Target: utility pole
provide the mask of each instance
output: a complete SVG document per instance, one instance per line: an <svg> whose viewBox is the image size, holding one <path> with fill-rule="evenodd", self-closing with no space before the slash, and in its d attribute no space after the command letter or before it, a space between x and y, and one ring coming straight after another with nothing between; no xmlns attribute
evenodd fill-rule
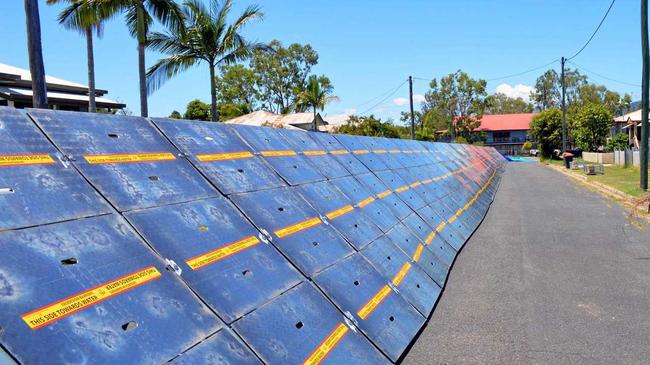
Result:
<svg viewBox="0 0 650 365"><path fill-rule="evenodd" d="M562 65L562 70L560 78L562 85L562 153L566 152L566 81L564 78L564 63L566 62L566 58L562 57L561 63Z"/></svg>
<svg viewBox="0 0 650 365"><path fill-rule="evenodd" d="M411 134L411 139L414 140L415 138L415 120L414 115L413 94L413 83L412 76L409 76L408 80L409 82L409 92L410 106L411 126L410 130Z"/></svg>
<svg viewBox="0 0 650 365"><path fill-rule="evenodd" d="M640 162L640 187L644 190L648 190L648 140L649 136L648 131L649 94L650 62L650 54L648 40L648 0L641 0L641 29L642 57L643 61L642 76L642 112Z"/></svg>

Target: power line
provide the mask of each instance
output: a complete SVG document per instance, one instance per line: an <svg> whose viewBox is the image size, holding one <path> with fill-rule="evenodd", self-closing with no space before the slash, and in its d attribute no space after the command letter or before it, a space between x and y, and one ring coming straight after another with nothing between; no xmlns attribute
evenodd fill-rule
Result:
<svg viewBox="0 0 650 365"><path fill-rule="evenodd" d="M593 39L601 27L611 10L616 0L612 0L612 1L603 17L595 30L587 41L583 46L577 53L572 56L567 58L567 60L570 60L578 56L589 44Z"/></svg>
<svg viewBox="0 0 650 365"><path fill-rule="evenodd" d="M358 109L358 108L371 103L372 102L392 92L395 88L395 87L391 87L391 88L380 94L360 104L353 107L354 109ZM397 87L399 87L404 84L403 83L398 86Z"/></svg>
<svg viewBox="0 0 650 365"><path fill-rule="evenodd" d="M590 70L584 67L579 65L576 63L572 61L570 61L570 63L577 67L577 68L587 72L595 75L599 77L610 81L619 83L625 85L636 87L641 87L641 85L628 82L622 81L605 76L596 72Z"/></svg>
<svg viewBox="0 0 650 365"><path fill-rule="evenodd" d="M535 71L542 69L551 65L557 62L561 59L558 58L551 61L542 65L516 73L493 78L485 79L487 81L495 81L509 78L519 76ZM433 79L428 79L420 77L415 77L414 75L413 79L417 80L430 81Z"/></svg>
<svg viewBox="0 0 650 365"><path fill-rule="evenodd" d="M360 113L358 113L362 115L374 109L396 93L400 88L408 82L408 80L405 80L395 88L392 90L390 94L389 94L384 98L376 104L374 105L370 108Z"/></svg>

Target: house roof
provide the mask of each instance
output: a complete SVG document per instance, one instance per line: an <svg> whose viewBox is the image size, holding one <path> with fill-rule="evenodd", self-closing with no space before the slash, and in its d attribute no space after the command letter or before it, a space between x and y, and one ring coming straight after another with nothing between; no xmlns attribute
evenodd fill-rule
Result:
<svg viewBox="0 0 650 365"><path fill-rule="evenodd" d="M640 109L635 111L634 111L618 117L614 118L614 122L622 123L627 122L640 122L642 118L642 110Z"/></svg>
<svg viewBox="0 0 650 365"><path fill-rule="evenodd" d="M515 114L504 114L484 115L481 119L481 126L477 129L483 131L505 131L526 130L530 129L530 124L536 113L519 113Z"/></svg>
<svg viewBox="0 0 650 365"><path fill-rule="evenodd" d="M256 126L266 126L278 128L295 129L306 130L310 128L314 118L313 113L307 112L303 113L281 114L276 114L268 111L260 110L225 121L226 124L234 124ZM329 117L325 120L321 117L318 122L320 130L330 131L330 117L337 123L343 124L349 117L342 118L341 116L335 116Z"/></svg>
<svg viewBox="0 0 650 365"><path fill-rule="evenodd" d="M14 87L9 87L0 85L0 96L8 100L25 101L32 101L33 92L31 89ZM47 96L48 100L60 103L78 103L80 102L86 104L90 101L88 95L51 91L47 90ZM101 108L109 108L120 109L126 107L126 105L103 97L96 97L96 105Z"/></svg>

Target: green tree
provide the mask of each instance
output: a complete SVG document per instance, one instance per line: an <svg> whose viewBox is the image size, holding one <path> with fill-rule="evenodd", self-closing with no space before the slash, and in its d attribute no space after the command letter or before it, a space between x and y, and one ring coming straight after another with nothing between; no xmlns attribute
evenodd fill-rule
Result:
<svg viewBox="0 0 650 365"><path fill-rule="evenodd" d="M503 114L526 113L532 112L534 108L532 104L520 98L512 98L502 93L496 93L489 96L486 99L487 106L486 113L491 114Z"/></svg>
<svg viewBox="0 0 650 365"><path fill-rule="evenodd" d="M460 132L467 139L471 139L470 135L480 124L480 122L476 123L482 116L487 106L486 98L487 94L486 89L487 82L481 79L477 80L472 78L467 74L459 70L442 78L439 83L435 78L430 82L430 89L425 95L425 101L422 109L426 113L432 109L446 112L449 124L448 127L453 138Z"/></svg>
<svg viewBox="0 0 650 365"><path fill-rule="evenodd" d="M554 149L562 148L562 114L559 108L552 108L543 111L533 117L531 125L530 133L537 142L538 142L542 156L548 158L552 157Z"/></svg>
<svg viewBox="0 0 650 365"><path fill-rule="evenodd" d="M249 57L253 50L265 48L262 44L249 42L240 33L243 27L253 20L263 18L259 6L249 6L232 24L228 24L228 17L232 9L232 0L226 0L223 4L217 0L211 0L209 8L205 6L201 0L189 0L184 3L183 11L187 22L183 28L171 28L165 32L156 32L151 35L148 43L151 48L168 56L159 60L147 71L147 78L149 90L154 90L167 80L203 61L208 64L211 87L211 114L213 122L218 122L216 80L216 66L236 63Z"/></svg>
<svg viewBox="0 0 650 365"><path fill-rule="evenodd" d="M182 119L182 115L177 110L173 110L169 117L169 118L174 119Z"/></svg>
<svg viewBox="0 0 650 365"><path fill-rule="evenodd" d="M312 130L317 131L318 129L316 117L318 110L323 110L328 103L339 100L339 97L331 95L333 91L330 81L327 77L323 76L318 77L315 75L311 75L308 80L306 87L298 96L298 101L299 108L309 108L313 110L314 119L313 120Z"/></svg>
<svg viewBox="0 0 650 365"><path fill-rule="evenodd" d="M531 92L530 98L535 104L537 110L542 111L550 108L561 107L561 81L560 77L555 70L548 70L537 79L535 85L535 90ZM568 107L573 104L579 99L579 88L587 83L587 77L583 75L576 69L567 68L565 71L566 95L566 102Z"/></svg>
<svg viewBox="0 0 650 365"><path fill-rule="evenodd" d="M226 109L233 108L240 109L244 114L249 113L255 110L259 104L259 93L256 86L258 78L256 74L250 69L241 64L236 64L232 65L224 65L220 67L220 72L221 76L217 76L215 79L217 101L220 110L222 105L226 104ZM221 109L219 115L222 116Z"/></svg>
<svg viewBox="0 0 650 365"><path fill-rule="evenodd" d="M590 104L581 107L576 116L573 134L577 146L583 150L596 151L605 144L607 138L610 132L612 117L610 112L603 105L595 104Z"/></svg>
<svg viewBox="0 0 650 365"><path fill-rule="evenodd" d="M250 112L246 109L246 106L242 104L225 103L218 105L218 112L220 121L225 121L241 116Z"/></svg>
<svg viewBox="0 0 650 365"><path fill-rule="evenodd" d="M89 101L89 112L93 113L97 112L96 103L95 71L94 58L94 49L93 42L94 34L101 36L103 19L101 13L98 8L94 5L93 0L47 0L47 4L54 4L65 3L67 5L58 16L58 20L65 28L77 31L84 35L86 40L87 65L88 77Z"/></svg>
<svg viewBox="0 0 650 365"><path fill-rule="evenodd" d="M526 152L530 151L533 147L532 143L530 141L526 141L522 146L522 150Z"/></svg>
<svg viewBox="0 0 650 365"><path fill-rule="evenodd" d="M261 107L272 112L284 114L296 111L299 104L298 99L301 92L306 89L308 76L310 76L312 67L318 63L318 53L309 45L293 44L285 48L277 39L269 43L269 49L256 50L251 58L250 66L257 77L256 87L259 93Z"/></svg>
<svg viewBox="0 0 650 365"><path fill-rule="evenodd" d="M120 14L124 14L128 30L137 40L138 45L139 88L141 116L148 117L148 96L146 76L145 50L148 40L149 30L153 24L154 18L166 26L177 31L183 28L183 21L184 15L177 3L173 0L92 0L99 10L102 18L108 18Z"/></svg>
<svg viewBox="0 0 650 365"><path fill-rule="evenodd" d="M611 152L615 150L624 150L630 146L629 139L629 137L627 133L618 133L613 137L608 140L607 145L606 147L607 151Z"/></svg>
<svg viewBox="0 0 650 365"><path fill-rule="evenodd" d="M346 124L340 127L337 131L339 133L356 135L393 138L400 138L403 133L400 129L401 128L389 122L383 122L378 118L376 118L372 115L365 117L355 116L351 116Z"/></svg>
<svg viewBox="0 0 650 365"><path fill-rule="evenodd" d="M26 20L26 25L28 53L33 95L32 98L34 108L40 108L47 109L48 107L46 86L44 66L42 52L41 33L39 9L37 0L24 0L24 5Z"/></svg>
<svg viewBox="0 0 650 365"><path fill-rule="evenodd" d="M197 99L196 99L189 102L186 110L183 116L184 119L192 120L211 121L210 110L210 106L207 104Z"/></svg>

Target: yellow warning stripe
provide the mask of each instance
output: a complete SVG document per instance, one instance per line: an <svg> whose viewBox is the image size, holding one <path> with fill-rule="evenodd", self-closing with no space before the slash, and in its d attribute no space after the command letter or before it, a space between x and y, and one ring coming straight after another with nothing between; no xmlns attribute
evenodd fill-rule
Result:
<svg viewBox="0 0 650 365"><path fill-rule="evenodd" d="M264 151L260 151L260 154L262 154L262 156L269 157L276 157L291 156L295 156L298 154L294 151L290 150L268 150Z"/></svg>
<svg viewBox="0 0 650 365"><path fill-rule="evenodd" d="M454 214L453 216L448 219L449 224L450 223L453 223L458 217L458 216Z"/></svg>
<svg viewBox="0 0 650 365"><path fill-rule="evenodd" d="M312 218L309 218L296 224L291 225L281 229L275 230L274 232L279 238L283 238L318 225L322 223L320 219L316 217Z"/></svg>
<svg viewBox="0 0 650 365"><path fill-rule="evenodd" d="M307 156L318 156L325 155L326 153L326 151L322 150L308 150L303 152L303 154Z"/></svg>
<svg viewBox="0 0 650 365"><path fill-rule="evenodd" d="M336 155L340 155L347 154L350 152L346 150L333 150L329 152L331 153L329 154Z"/></svg>
<svg viewBox="0 0 650 365"><path fill-rule="evenodd" d="M162 161L176 160L176 157L170 152L156 152L152 153L144 153L122 154L106 154L84 155L84 159L90 164L102 164L125 163L155 162Z"/></svg>
<svg viewBox="0 0 650 365"><path fill-rule="evenodd" d="M393 277L392 281L393 285L398 286L399 286L406 276L411 268L411 264L409 262L405 262L397 274Z"/></svg>
<svg viewBox="0 0 650 365"><path fill-rule="evenodd" d="M415 262L417 262L420 260L424 247L422 244L418 244L418 247L417 247L415 252L412 257Z"/></svg>
<svg viewBox="0 0 650 365"><path fill-rule="evenodd" d="M427 180L422 180L421 183L424 184L428 184L433 182L433 179L425 179Z"/></svg>
<svg viewBox="0 0 650 365"><path fill-rule="evenodd" d="M333 220L352 211L355 208L351 205L346 205L346 206L330 212L326 214L326 218Z"/></svg>
<svg viewBox="0 0 650 365"><path fill-rule="evenodd" d="M362 208L374 202L375 200L375 198L371 196L363 200L356 204L360 207L361 208Z"/></svg>
<svg viewBox="0 0 650 365"><path fill-rule="evenodd" d="M411 150L404 150L406 151L402 151L402 153L407 154L411 154L414 152Z"/></svg>
<svg viewBox="0 0 650 365"><path fill-rule="evenodd" d="M193 270L197 270L201 268L214 263L225 258L250 248L260 243L259 239L253 235L213 250L204 254L198 255L185 261L188 266Z"/></svg>
<svg viewBox="0 0 650 365"><path fill-rule="evenodd" d="M393 192L390 190L386 190L382 192L378 194L377 193L378 198L382 199L392 194Z"/></svg>
<svg viewBox="0 0 650 365"><path fill-rule="evenodd" d="M145 268L85 291L60 300L25 314L21 315L21 319L33 330L43 327L81 310L99 303L112 297L161 277L160 272L153 266Z"/></svg>
<svg viewBox="0 0 650 365"><path fill-rule="evenodd" d="M390 293L392 291L388 285L385 285L357 312L357 315L363 320L367 319L370 314L377 308Z"/></svg>
<svg viewBox="0 0 650 365"><path fill-rule="evenodd" d="M35 165L52 164L56 163L54 159L49 155L47 154L23 154L21 155L0 155L0 167L9 166L18 166Z"/></svg>
<svg viewBox="0 0 650 365"><path fill-rule="evenodd" d="M197 159L202 162L208 162L229 160L233 160L251 158L255 156L249 151L241 151L239 152L230 152L207 154L200 154L196 155Z"/></svg>
<svg viewBox="0 0 650 365"><path fill-rule="evenodd" d="M344 337L348 333L348 328L341 322L321 343L302 363L304 365L316 365L321 363L327 356L331 351Z"/></svg>
<svg viewBox="0 0 650 365"><path fill-rule="evenodd" d="M399 150L390 150L387 152L392 153L400 153L403 151Z"/></svg>
<svg viewBox="0 0 650 365"><path fill-rule="evenodd" d="M436 232L438 232L438 233L442 231L445 227L447 223L443 221L443 222L440 223L436 228Z"/></svg>
<svg viewBox="0 0 650 365"><path fill-rule="evenodd" d="M397 193L401 193L410 189L410 186L407 185L405 186L400 187L395 190Z"/></svg>
<svg viewBox="0 0 650 365"><path fill-rule="evenodd" d="M425 243L426 245L430 245L433 240L434 239L436 235L436 231L431 231L427 237L426 236Z"/></svg>
<svg viewBox="0 0 650 365"><path fill-rule="evenodd" d="M383 154L387 153L387 151L382 149L378 150L373 150L372 153L377 154Z"/></svg>
<svg viewBox="0 0 650 365"><path fill-rule="evenodd" d="M352 153L355 154L368 154L369 152L369 150L353 150Z"/></svg>
<svg viewBox="0 0 650 365"><path fill-rule="evenodd" d="M419 181L417 181L409 185L410 188L414 188L419 186L423 184Z"/></svg>

